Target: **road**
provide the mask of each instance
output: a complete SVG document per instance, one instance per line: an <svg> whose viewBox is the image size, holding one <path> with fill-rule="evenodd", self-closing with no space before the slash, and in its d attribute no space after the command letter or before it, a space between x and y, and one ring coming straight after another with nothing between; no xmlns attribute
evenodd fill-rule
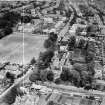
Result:
<svg viewBox="0 0 105 105"><path fill-rule="evenodd" d="M72 26L76 21L77 17L77 13L75 9L69 0L68 2L67 0L68 4L66 4L68 8L72 11L72 13L69 19L69 20L62 30L60 32L58 36L58 41L60 42L67 34L67 33ZM67 60L67 56L68 58L67 53L62 57L61 62L62 67L63 66ZM64 59L63 60L63 58L64 58Z"/></svg>

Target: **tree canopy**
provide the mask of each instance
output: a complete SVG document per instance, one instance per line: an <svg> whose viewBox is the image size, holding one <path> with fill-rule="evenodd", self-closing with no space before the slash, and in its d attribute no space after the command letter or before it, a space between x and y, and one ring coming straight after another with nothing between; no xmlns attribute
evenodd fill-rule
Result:
<svg viewBox="0 0 105 105"><path fill-rule="evenodd" d="M47 74L47 80L49 81L53 81L54 79L54 73L52 71L48 71Z"/></svg>
<svg viewBox="0 0 105 105"><path fill-rule="evenodd" d="M76 37L75 36L71 36L68 41L68 50L72 50L75 46L76 41Z"/></svg>
<svg viewBox="0 0 105 105"><path fill-rule="evenodd" d="M21 17L19 13L15 12L11 12L9 11L5 13L4 14L2 18L6 21L9 21L12 25L11 24L12 27L17 24L17 23L20 19L20 17Z"/></svg>
<svg viewBox="0 0 105 105"><path fill-rule="evenodd" d="M46 39L44 42L44 47L47 48L45 49L52 48L53 44L54 44L50 39Z"/></svg>
<svg viewBox="0 0 105 105"><path fill-rule="evenodd" d="M36 63L35 57L33 57L30 62L31 66L32 65Z"/></svg>
<svg viewBox="0 0 105 105"><path fill-rule="evenodd" d="M51 62L52 57L54 56L54 52L50 50L48 50L46 51L41 53L39 57L39 60L41 60L45 63L47 63Z"/></svg>
<svg viewBox="0 0 105 105"><path fill-rule="evenodd" d="M56 42L58 37L56 33L52 32L49 34L49 38L52 42Z"/></svg>
<svg viewBox="0 0 105 105"><path fill-rule="evenodd" d="M31 21L31 17L27 16L21 16L21 22L24 23L29 23Z"/></svg>

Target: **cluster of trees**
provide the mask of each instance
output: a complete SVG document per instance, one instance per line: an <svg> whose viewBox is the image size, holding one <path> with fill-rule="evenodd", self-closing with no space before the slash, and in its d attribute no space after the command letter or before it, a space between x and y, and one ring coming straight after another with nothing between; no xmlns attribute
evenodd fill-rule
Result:
<svg viewBox="0 0 105 105"><path fill-rule="evenodd" d="M46 50L45 52L41 52L39 56L38 64L37 64L39 69L43 69L48 68L51 62L51 60L54 55L55 47L56 47L56 43L58 36L57 38L57 34L56 34L52 32L51 32L48 38L48 39L45 40L44 45L44 46Z"/></svg>
<svg viewBox="0 0 105 105"><path fill-rule="evenodd" d="M70 70L66 68L63 68L62 73L60 75L61 80L64 81L68 81L72 83L76 86L78 86L78 84L80 80L80 76L78 71L74 70Z"/></svg>
<svg viewBox="0 0 105 105"><path fill-rule="evenodd" d="M54 79L54 75L53 71L49 70L44 69L46 70L37 70L36 72L36 68L33 73L33 74L30 75L29 79L31 82L42 81L42 82L47 81L53 81Z"/></svg>
<svg viewBox="0 0 105 105"><path fill-rule="evenodd" d="M43 67L43 65L47 67L44 68L48 68L51 62L52 57L53 59L55 48L56 50L56 46L57 38L58 38L57 34L56 34L53 32L51 32L48 37L48 39L46 39L44 43L44 48L45 46L46 51L42 53L40 53L39 60L40 61L39 65L42 65ZM39 66L39 67L40 67L41 66Z"/></svg>
<svg viewBox="0 0 105 105"><path fill-rule="evenodd" d="M94 14L90 8L86 5L84 5L80 4L79 7L79 8L82 13L84 17L88 18L89 16L92 17L94 16Z"/></svg>
<svg viewBox="0 0 105 105"><path fill-rule="evenodd" d="M13 31L11 27L7 27L3 29L0 29L0 39L12 33Z"/></svg>
<svg viewBox="0 0 105 105"><path fill-rule="evenodd" d="M54 79L54 74L51 70L47 70L47 68L50 68L50 65L52 61L52 59L54 55L55 48L58 36L56 35L58 34L56 34L52 32L51 32L47 40L45 40L44 45L44 46L46 49L46 51L45 52L41 52L39 55L38 61L36 61L37 69L38 70L34 72L30 77L30 81L35 82L36 80L45 81L53 81ZM34 60L32 60L31 62L32 64Z"/></svg>
<svg viewBox="0 0 105 105"><path fill-rule="evenodd" d="M75 36L71 36L68 41L68 51L71 51L75 49L73 48L86 49L87 45L86 43L88 42L84 39L83 38L76 40L78 38Z"/></svg>
<svg viewBox="0 0 105 105"><path fill-rule="evenodd" d="M20 14L16 12L12 12L8 11L4 13L0 18L0 38L2 38L12 33L13 32L12 28L17 24L20 18Z"/></svg>
<svg viewBox="0 0 105 105"><path fill-rule="evenodd" d="M73 68L72 69L68 68L67 67L62 69L62 73L60 74L60 78L58 78L55 80L55 84L56 82L57 84L61 81L67 82L66 81L71 83L75 86L80 87L86 87L88 83L91 87L91 85L93 80L93 76L91 75L90 74L88 71L85 70L89 70L88 69L88 66L86 64L85 66L86 66L87 66L87 67L85 67L84 66L85 65L78 64L73 65Z"/></svg>
<svg viewBox="0 0 105 105"><path fill-rule="evenodd" d="M78 40L76 40L76 36L71 36L68 41L68 51L73 51L75 47L76 48L82 49L80 50L85 52L85 59L87 63L93 61L95 56L95 47L94 42L90 41L86 41L86 40L82 38Z"/></svg>
<svg viewBox="0 0 105 105"><path fill-rule="evenodd" d="M11 26L12 27L13 27L17 24L20 19L20 13L11 11L7 11L9 12L4 13L3 18L4 20L10 22Z"/></svg>
<svg viewBox="0 0 105 105"><path fill-rule="evenodd" d="M87 41L83 39L79 39L77 42L76 37L77 36L71 36L69 40L68 41L68 50L71 51L72 51L76 48L82 49L81 50L81 52L84 53L85 61L87 63L83 64L77 63L75 62L71 65L73 65L73 69L75 70L63 70L61 74L61 79L64 81L69 81L74 83L74 85L79 86L85 87L87 84L91 86L92 80L93 82L95 72L94 68L95 62L94 64L95 52L95 46L94 42L87 40ZM75 80L74 78L73 75L74 76L76 76ZM77 81L78 79L78 83Z"/></svg>
<svg viewBox="0 0 105 105"><path fill-rule="evenodd" d="M18 22L21 21L23 23L28 23L33 19L29 16L21 16L21 14L15 11L16 12L12 11L7 11L5 12L4 12L2 16L0 18L0 38L2 38L12 33L13 31L13 27L15 27Z"/></svg>

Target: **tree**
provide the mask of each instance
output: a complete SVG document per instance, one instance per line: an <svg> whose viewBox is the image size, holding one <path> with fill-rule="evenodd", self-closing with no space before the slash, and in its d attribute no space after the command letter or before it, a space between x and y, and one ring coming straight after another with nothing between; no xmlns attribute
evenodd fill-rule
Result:
<svg viewBox="0 0 105 105"><path fill-rule="evenodd" d="M4 8L9 7L10 4L4 1L5 2L1 2L0 7L0 8Z"/></svg>
<svg viewBox="0 0 105 105"><path fill-rule="evenodd" d="M9 27L13 26L12 25L12 23L7 20L0 18L0 29L3 29L8 26Z"/></svg>
<svg viewBox="0 0 105 105"><path fill-rule="evenodd" d="M7 27L3 29L5 36L11 34L13 31L11 27Z"/></svg>
<svg viewBox="0 0 105 105"><path fill-rule="evenodd" d="M39 59L40 60L46 64L47 63L51 63L52 57L54 56L54 52L52 50L48 50L40 54Z"/></svg>
<svg viewBox="0 0 105 105"><path fill-rule="evenodd" d="M68 76L69 78L69 71L67 70L63 70L61 74L60 75L60 79L63 81L68 81L69 80Z"/></svg>
<svg viewBox="0 0 105 105"><path fill-rule="evenodd" d="M31 17L27 16L21 16L21 22L24 23L29 23L31 21Z"/></svg>
<svg viewBox="0 0 105 105"><path fill-rule="evenodd" d="M97 35L94 33L89 35L92 37L95 37Z"/></svg>
<svg viewBox="0 0 105 105"><path fill-rule="evenodd" d="M69 18L70 17L72 12L71 11L69 8L67 12L65 9L66 14L67 15L65 16Z"/></svg>
<svg viewBox="0 0 105 105"><path fill-rule="evenodd" d="M89 42L87 40L86 43L84 47L84 50L88 51L87 50L89 46Z"/></svg>
<svg viewBox="0 0 105 105"><path fill-rule="evenodd" d="M88 45L86 51L86 55L85 59L87 63L89 63L94 60L95 54L95 50L96 52L94 42L88 42Z"/></svg>
<svg viewBox="0 0 105 105"><path fill-rule="evenodd" d="M41 80L40 77L40 76L39 72L35 72L29 76L29 80L32 82L37 82L35 81Z"/></svg>
<svg viewBox="0 0 105 105"><path fill-rule="evenodd" d="M94 54L87 54L85 57L86 64L87 63L89 63L94 60Z"/></svg>
<svg viewBox="0 0 105 105"><path fill-rule="evenodd" d="M29 76L29 80L32 82L37 82L35 81L40 80L40 69L39 71L38 67L37 67L33 69L33 73Z"/></svg>
<svg viewBox="0 0 105 105"><path fill-rule="evenodd" d="M80 11L82 12L83 16L87 17L91 16L90 17L92 16L93 18L94 14L87 5L80 4L79 7Z"/></svg>
<svg viewBox="0 0 105 105"><path fill-rule="evenodd" d="M0 29L0 39L4 37L5 37L5 33L3 28L1 31Z"/></svg>
<svg viewBox="0 0 105 105"><path fill-rule="evenodd" d="M49 67L52 60L53 55L54 57L54 52L52 50L48 50L44 52L42 52L40 53L39 58L37 63L38 69L45 69Z"/></svg>
<svg viewBox="0 0 105 105"><path fill-rule="evenodd" d="M85 41L84 39L80 39L79 41L78 48L82 49L83 47L84 49Z"/></svg>
<svg viewBox="0 0 105 105"><path fill-rule="evenodd" d="M92 87L91 84L86 84L84 87L85 90L89 90L93 88Z"/></svg>
<svg viewBox="0 0 105 105"><path fill-rule="evenodd" d="M89 73L90 76L94 76L95 72L94 65L95 67L95 64L93 60L92 62L91 62L87 64Z"/></svg>
<svg viewBox="0 0 105 105"><path fill-rule="evenodd" d="M54 43L49 39L46 39L44 43L44 47L47 48L45 49L52 48L53 45L54 47Z"/></svg>
<svg viewBox="0 0 105 105"><path fill-rule="evenodd" d="M49 67L50 63L46 63L41 60L37 62L38 71L39 70L43 70Z"/></svg>
<svg viewBox="0 0 105 105"><path fill-rule="evenodd" d="M72 68L71 70L68 68L62 68L62 73L60 75L60 79L63 81L68 81L72 83L76 86L79 86L80 78L80 73Z"/></svg>
<svg viewBox="0 0 105 105"><path fill-rule="evenodd" d="M86 85L84 84L91 83L92 83L93 78L92 80L93 77L94 79L94 73L95 73L94 69L94 65L91 65L94 63L88 64L90 63L86 64L81 64L75 63L73 66L74 70L78 71L79 75L80 73L80 79L81 77L79 85L82 87Z"/></svg>
<svg viewBox="0 0 105 105"><path fill-rule="evenodd" d="M68 41L68 49L69 51L73 50L73 49L75 46L76 41L76 37L75 36L71 36Z"/></svg>
<svg viewBox="0 0 105 105"><path fill-rule="evenodd" d="M80 78L80 73L79 72L75 70L71 70L69 74L72 74L70 76L72 77L72 81L74 85L78 87L79 86Z"/></svg>
<svg viewBox="0 0 105 105"><path fill-rule="evenodd" d="M61 83L61 79L60 78L56 78L55 80L55 84L60 84Z"/></svg>
<svg viewBox="0 0 105 105"><path fill-rule="evenodd" d="M4 12L3 19L10 22L11 23L11 27L12 27L16 25L20 19L20 14L16 12L11 11L13 12L11 12L9 11L5 13Z"/></svg>
<svg viewBox="0 0 105 105"><path fill-rule="evenodd" d="M40 70L40 77L41 81L44 81L42 82L47 81L53 81L54 79L54 73L52 71L44 70Z"/></svg>
<svg viewBox="0 0 105 105"><path fill-rule="evenodd" d="M49 81L53 81L54 79L54 73L52 71L48 71L47 74L47 80Z"/></svg>
<svg viewBox="0 0 105 105"><path fill-rule="evenodd" d="M60 79L63 81L68 81L72 82L72 75L70 71L70 68L66 67L62 67L62 73L60 75Z"/></svg>
<svg viewBox="0 0 105 105"><path fill-rule="evenodd" d="M58 37L57 34L56 34L53 32L51 32L49 36L49 38L52 42L56 42Z"/></svg>
<svg viewBox="0 0 105 105"><path fill-rule="evenodd" d="M94 76L90 75L88 71L82 71L81 74L81 78L82 82L84 85L85 87L87 84L92 85L92 83L94 79L93 80Z"/></svg>
<svg viewBox="0 0 105 105"><path fill-rule="evenodd" d="M6 74L6 78L11 80L12 85L13 84L15 79L15 74L11 73L12 72L7 72Z"/></svg>
<svg viewBox="0 0 105 105"><path fill-rule="evenodd" d="M35 57L33 57L30 62L31 65L34 65L36 62Z"/></svg>
<svg viewBox="0 0 105 105"><path fill-rule="evenodd" d="M49 105L55 105L53 101L50 101L46 104Z"/></svg>
<svg viewBox="0 0 105 105"><path fill-rule="evenodd" d="M81 77L84 81L85 80L88 78L88 71L82 71L81 73Z"/></svg>
<svg viewBox="0 0 105 105"><path fill-rule="evenodd" d="M96 52L95 47L95 46L94 42L90 41L88 43L87 49L87 53L95 53Z"/></svg>
<svg viewBox="0 0 105 105"><path fill-rule="evenodd" d="M87 84L88 80L87 82L88 74L88 72L86 71L82 71L80 75L81 77L81 82L80 83L82 84L79 84L83 86L83 87Z"/></svg>
<svg viewBox="0 0 105 105"><path fill-rule="evenodd" d="M83 30L83 28L79 27L76 29L76 35L79 35L77 36L81 35L81 33Z"/></svg>
<svg viewBox="0 0 105 105"><path fill-rule="evenodd" d="M84 87L84 83L82 79L80 79L79 86L80 87Z"/></svg>
<svg viewBox="0 0 105 105"><path fill-rule="evenodd" d="M41 81L44 81L42 82L47 81L47 72L49 71L45 70L40 70L40 77Z"/></svg>

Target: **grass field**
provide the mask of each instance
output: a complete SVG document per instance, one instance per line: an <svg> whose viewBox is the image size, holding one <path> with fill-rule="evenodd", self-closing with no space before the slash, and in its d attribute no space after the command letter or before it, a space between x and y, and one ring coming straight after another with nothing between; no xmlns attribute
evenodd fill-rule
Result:
<svg viewBox="0 0 105 105"><path fill-rule="evenodd" d="M38 56L40 52L40 51L44 51L43 44L44 40L48 37L40 35L34 35L34 36L31 34L25 33L23 36L23 33L14 33L6 37L1 40L0 41L0 62L4 62L9 61L13 63L18 63L20 64L25 63L25 64L29 62L30 61L32 57L38 58ZM24 42L23 44L23 40L24 38Z"/></svg>

